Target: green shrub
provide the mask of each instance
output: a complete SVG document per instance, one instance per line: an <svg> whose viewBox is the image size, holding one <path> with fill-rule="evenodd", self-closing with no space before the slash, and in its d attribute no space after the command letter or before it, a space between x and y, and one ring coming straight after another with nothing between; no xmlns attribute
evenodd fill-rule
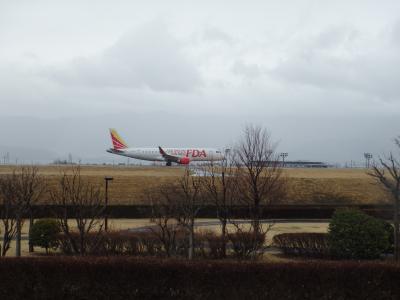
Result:
<svg viewBox="0 0 400 300"><path fill-rule="evenodd" d="M379 258L382 253L389 247L389 236L384 224L381 220L369 216L359 210L351 209L342 209L335 212L329 225L328 240L331 255L337 258L354 259L370 259Z"/></svg>
<svg viewBox="0 0 400 300"><path fill-rule="evenodd" d="M46 249L46 254L50 248L56 249L58 245L58 235L60 231L59 225L57 221L53 219L39 219L33 224L30 235L30 239L33 245L41 247Z"/></svg>

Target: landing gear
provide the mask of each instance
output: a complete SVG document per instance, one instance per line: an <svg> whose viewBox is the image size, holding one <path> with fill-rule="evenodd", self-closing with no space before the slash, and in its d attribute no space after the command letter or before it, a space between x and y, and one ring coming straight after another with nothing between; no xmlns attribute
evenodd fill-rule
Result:
<svg viewBox="0 0 400 300"><path fill-rule="evenodd" d="M171 166L172 165L171 161L167 161L166 164L166 166Z"/></svg>

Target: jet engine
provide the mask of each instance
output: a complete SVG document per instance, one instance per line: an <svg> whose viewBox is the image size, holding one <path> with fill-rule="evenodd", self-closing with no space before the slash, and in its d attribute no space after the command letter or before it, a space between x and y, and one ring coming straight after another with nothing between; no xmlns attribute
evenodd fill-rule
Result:
<svg viewBox="0 0 400 300"><path fill-rule="evenodd" d="M185 165L189 164L190 160L188 157L184 157L180 158L178 163L181 164Z"/></svg>

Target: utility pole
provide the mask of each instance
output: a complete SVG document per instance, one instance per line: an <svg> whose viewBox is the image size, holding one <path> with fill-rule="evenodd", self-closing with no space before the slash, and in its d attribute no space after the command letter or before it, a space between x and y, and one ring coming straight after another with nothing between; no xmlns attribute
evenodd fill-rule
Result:
<svg viewBox="0 0 400 300"><path fill-rule="evenodd" d="M108 196L108 182L113 180L113 177L107 176L105 178L104 176L105 184L105 214L104 218L105 224L105 228L104 226L106 233L108 230Z"/></svg>
<svg viewBox="0 0 400 300"><path fill-rule="evenodd" d="M371 153L364 153L364 157L366 161L365 164L366 168L368 169L370 166L370 161L372 158L373 157Z"/></svg>
<svg viewBox="0 0 400 300"><path fill-rule="evenodd" d="M288 153L286 152L282 152L284 153L280 153L280 157L282 157L282 167L284 167L285 163L285 159L288 155Z"/></svg>

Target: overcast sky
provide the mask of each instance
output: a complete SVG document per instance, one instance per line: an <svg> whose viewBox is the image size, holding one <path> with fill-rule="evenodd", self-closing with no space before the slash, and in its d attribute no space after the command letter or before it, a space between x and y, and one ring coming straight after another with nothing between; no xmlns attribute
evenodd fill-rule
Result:
<svg viewBox="0 0 400 300"><path fill-rule="evenodd" d="M64 157L69 153L82 159L115 159L113 155L103 152L110 144L107 128L116 127L130 146L199 146L224 147L234 141L245 124L253 123L267 127L279 145L278 151L289 152L289 159L304 159L343 163L351 160L362 161L363 152L371 152L376 156L393 149L393 138L400 133L400 1L324 1L318 0L238 1L148 1L4 1L0 1L0 157L10 150L13 159L36 161Z"/></svg>

